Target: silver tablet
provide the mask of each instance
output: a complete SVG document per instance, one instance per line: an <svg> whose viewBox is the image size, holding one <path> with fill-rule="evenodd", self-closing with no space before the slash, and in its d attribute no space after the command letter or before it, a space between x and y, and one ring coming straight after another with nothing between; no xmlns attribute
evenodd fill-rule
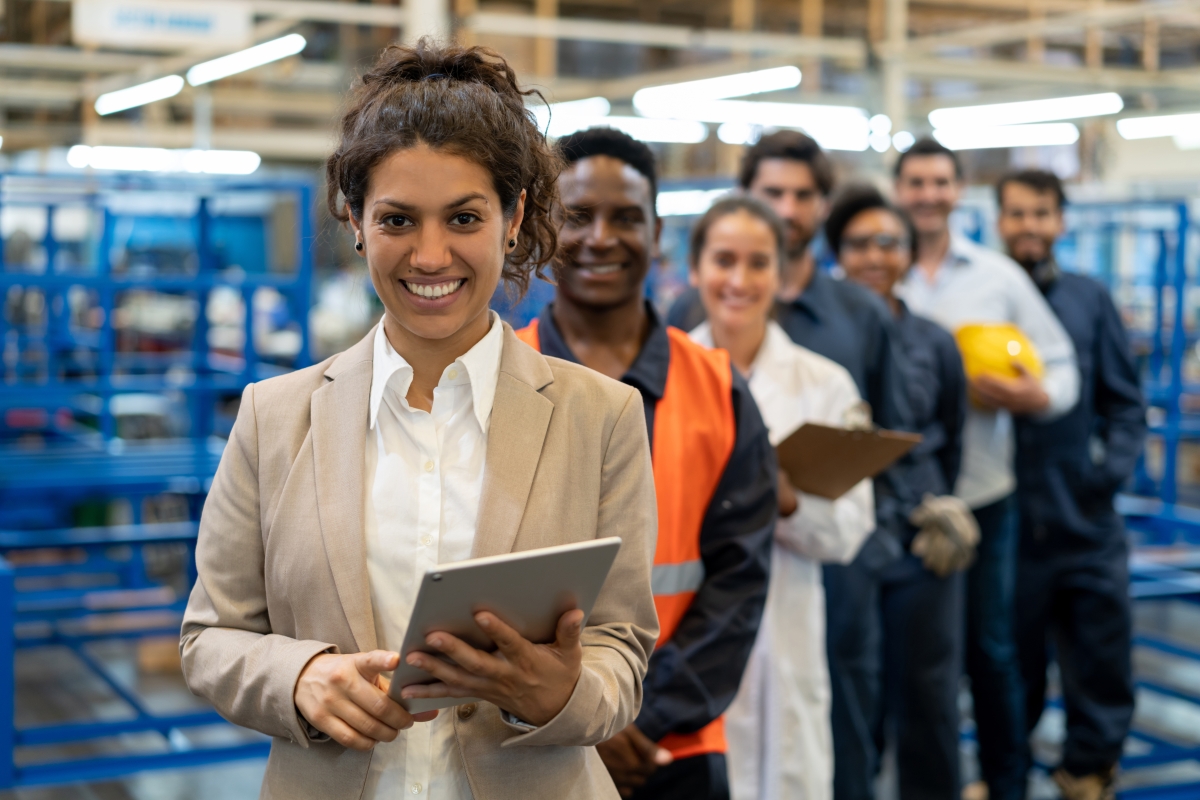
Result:
<svg viewBox="0 0 1200 800"><path fill-rule="evenodd" d="M404 686L434 682L430 674L407 664L403 659L413 651L437 654L424 643L427 636L436 631L448 632L480 650L495 651L495 643L475 624L474 613L491 611L533 643L548 643L555 640L558 619L569 610L581 609L588 617L622 543L617 536L602 539L440 565L424 575L400 652L402 662L391 678L390 695L412 713L469 703L477 698L442 698L401 700L400 691Z"/></svg>

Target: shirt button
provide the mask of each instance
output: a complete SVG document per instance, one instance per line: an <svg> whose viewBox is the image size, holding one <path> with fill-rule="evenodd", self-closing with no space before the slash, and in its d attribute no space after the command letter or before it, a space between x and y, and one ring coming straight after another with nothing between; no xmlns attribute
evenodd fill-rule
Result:
<svg viewBox="0 0 1200 800"><path fill-rule="evenodd" d="M470 718L476 712L476 704L472 703L466 704L458 707L458 714L459 718L465 720Z"/></svg>
<svg viewBox="0 0 1200 800"><path fill-rule="evenodd" d="M452 368L447 374L447 376L450 380L454 380L458 377L458 373L456 369Z"/></svg>
<svg viewBox="0 0 1200 800"><path fill-rule="evenodd" d="M417 795L421 793L423 788L420 783L414 783L411 787L410 791L413 795Z"/></svg>
<svg viewBox="0 0 1200 800"><path fill-rule="evenodd" d="M432 460L428 460L424 463L423 468L425 472L432 472L434 468L434 463Z"/></svg>
<svg viewBox="0 0 1200 800"><path fill-rule="evenodd" d="M420 544L427 547L432 544L432 537L428 535L425 535L420 538Z"/></svg>

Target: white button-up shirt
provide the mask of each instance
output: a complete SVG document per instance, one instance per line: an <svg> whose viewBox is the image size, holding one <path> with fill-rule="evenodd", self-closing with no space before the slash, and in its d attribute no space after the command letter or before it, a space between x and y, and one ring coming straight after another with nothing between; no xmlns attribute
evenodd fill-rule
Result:
<svg viewBox="0 0 1200 800"><path fill-rule="evenodd" d="M946 259L931 279L920 267L914 267L896 289L912 312L929 318L953 333L957 328L970 323L1013 323L1025 333L1037 349L1044 365L1043 388L1049 397L1051 406L1039 418L1054 418L1068 412L1078 401L1079 376L1073 344L1045 299L1022 268L1006 256L954 235ZM970 506L977 509L1001 499L1016 490L1013 464L1014 440L1009 412L984 409L971 403L964 426L962 464L955 493Z"/></svg>
<svg viewBox="0 0 1200 800"><path fill-rule="evenodd" d="M379 648L396 651L401 647L422 574L436 565L470 559L484 475L487 434L499 371L504 327L491 311L491 328L481 341L445 369L435 390L431 412L412 408L405 398L413 379L413 369L390 345L380 323L375 335L366 456L365 541L370 590ZM443 709L436 719L401 732L394 742L376 744L363 798L415 797L436 800L471 800L472 794L454 733L451 710Z"/></svg>
<svg viewBox="0 0 1200 800"><path fill-rule="evenodd" d="M865 479L836 501L801 493L796 514L777 520L768 595L760 628L738 692L725 716L731 794L734 800L828 800L832 793L833 756L830 723L831 688L825 652L825 606L821 562L849 563L875 526L872 482ZM806 422L843 426L847 411L862 402L852 377L841 365L794 343L777 323L771 322L746 380L775 446ZM713 347L711 327L705 322L689 335L700 344Z"/></svg>

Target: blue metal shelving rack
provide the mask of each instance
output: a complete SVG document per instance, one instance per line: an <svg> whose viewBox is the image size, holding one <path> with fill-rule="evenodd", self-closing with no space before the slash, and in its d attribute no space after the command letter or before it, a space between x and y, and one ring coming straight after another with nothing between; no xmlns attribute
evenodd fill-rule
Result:
<svg viewBox="0 0 1200 800"><path fill-rule="evenodd" d="M313 187L304 180L240 180L0 175L0 225L7 247L0 264L0 348L0 638L0 720L14 720L14 661L19 651L53 646L67 649L127 706L120 719L80 720L22 728L0 723L0 788L109 778L147 769L183 767L266 754L269 744L257 734L218 737L222 743L207 747L178 734L223 723L211 709L157 714L90 652L89 645L107 640L177 635L187 595L147 574L145 555L155 547L181 550L189 587L194 578L193 551L202 499L216 470L230 418L223 410L247 383L310 363L307 318L312 287ZM175 423L168 437L134 441L120 436L119 402L127 398L167 398ZM80 745L148 731L162 735L164 746L149 752L35 760L27 754L36 747ZM191 308L191 324L147 336L130 334L130 298L173 313ZM216 299L238 304L242 307L240 346L216 342L211 308ZM131 512L125 525L75 519L72 508L123 499ZM142 519L143 504L165 493L182 499L185 519L161 524ZM14 238L13 219L32 220L43 218L41 237ZM292 352L263 351L263 335L283 331ZM276 301L267 320L256 309L256 296L266 289ZM64 557L30 560L25 554L49 548ZM74 235L62 237L64 215L74 220Z"/></svg>

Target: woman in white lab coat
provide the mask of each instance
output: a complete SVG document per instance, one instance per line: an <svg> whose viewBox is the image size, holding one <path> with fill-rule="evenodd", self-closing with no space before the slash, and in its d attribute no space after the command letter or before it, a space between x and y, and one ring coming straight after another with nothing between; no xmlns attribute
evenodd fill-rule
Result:
<svg viewBox="0 0 1200 800"><path fill-rule="evenodd" d="M833 760L830 724L830 682L825 652L825 612L821 562L849 563L874 526L872 483L866 479L835 501L795 491L780 472L779 511L768 598L761 628L737 696L725 717L732 800L825 800L832 795ZM776 446L806 421L843 426L862 414L862 402L849 372L830 360L793 343L772 317L784 244L782 225L767 206L749 197L735 196L716 202L692 231L690 280L700 295L709 320L691 332L694 341L729 350L733 364L744 375Z"/></svg>

